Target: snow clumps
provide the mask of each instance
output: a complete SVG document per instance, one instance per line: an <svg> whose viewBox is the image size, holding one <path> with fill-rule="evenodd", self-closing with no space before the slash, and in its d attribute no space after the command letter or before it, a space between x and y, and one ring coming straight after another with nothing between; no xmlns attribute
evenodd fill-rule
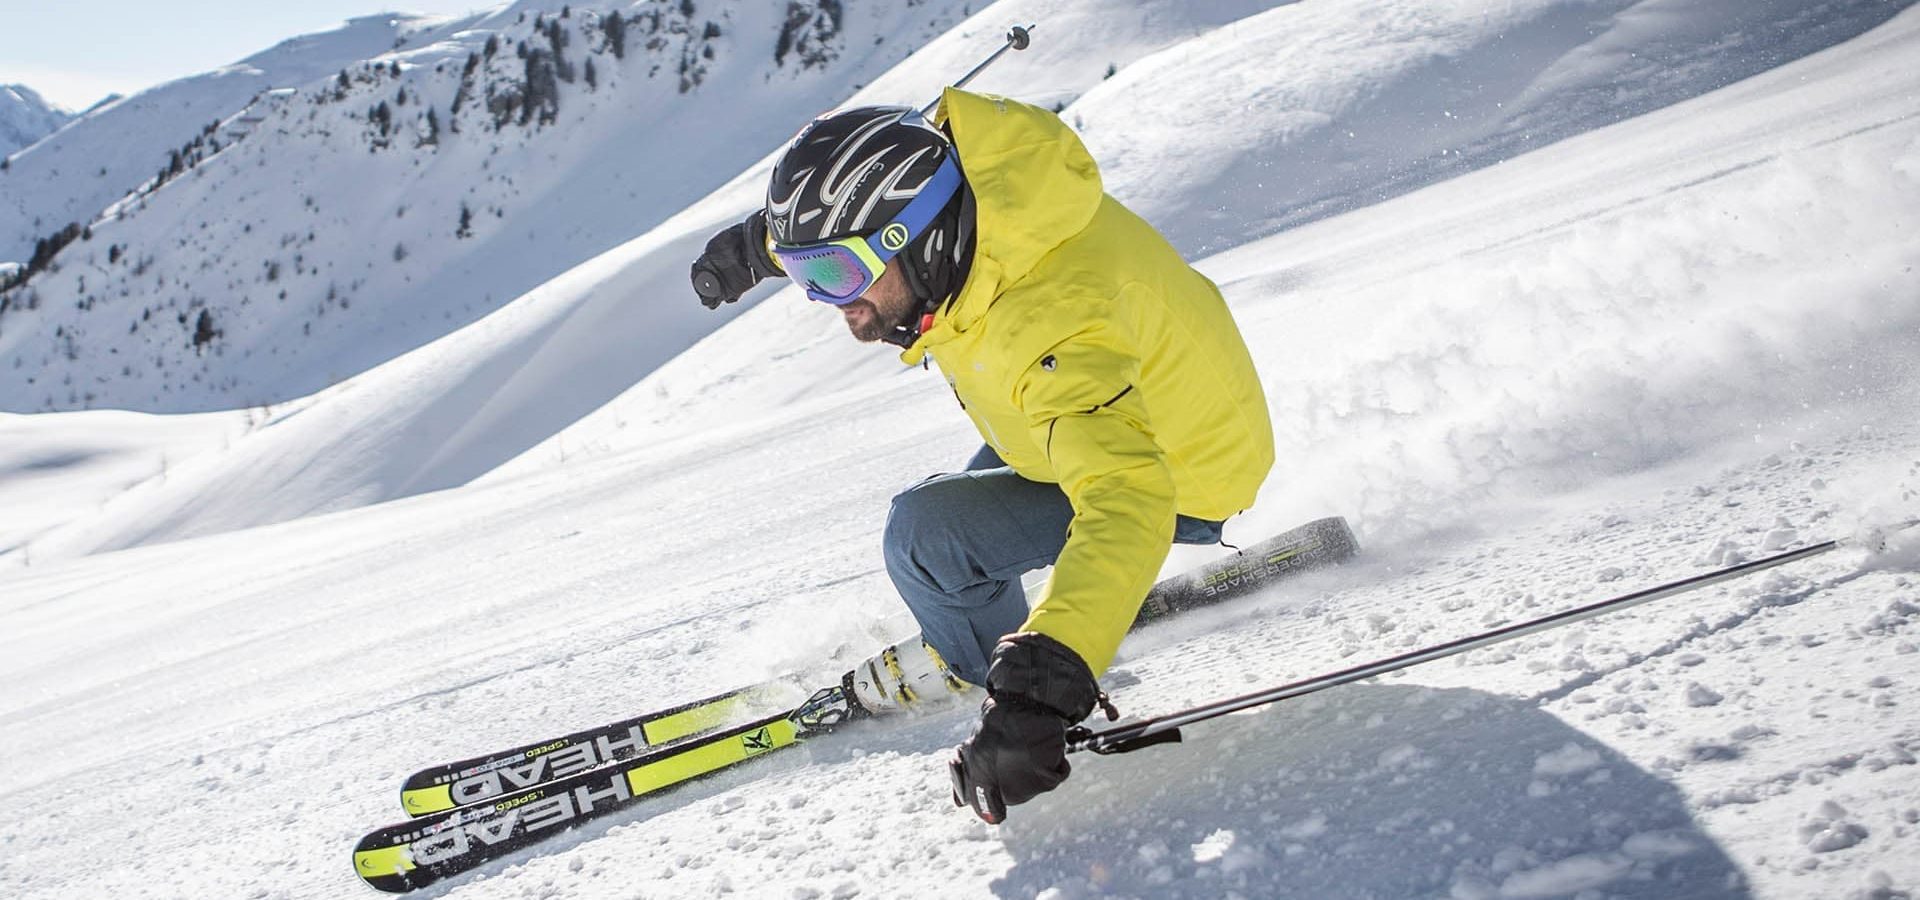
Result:
<svg viewBox="0 0 1920 900"><path fill-rule="evenodd" d="M1848 811L1830 799L1822 803L1813 815L1803 822L1799 829L1800 837L1809 849L1816 853L1825 853L1853 847L1866 838L1870 832L1865 827L1851 820Z"/></svg>

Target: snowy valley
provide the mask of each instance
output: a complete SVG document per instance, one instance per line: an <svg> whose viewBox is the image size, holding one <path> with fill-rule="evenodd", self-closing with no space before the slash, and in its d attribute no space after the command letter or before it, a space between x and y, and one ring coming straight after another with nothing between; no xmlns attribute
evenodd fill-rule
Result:
<svg viewBox="0 0 1920 900"><path fill-rule="evenodd" d="M976 86L1056 108L1093 150L1110 192L1158 226L1224 290L1266 382L1281 462L1227 540L1244 544L1319 515L1347 516L1367 549L1356 563L1134 635L1105 683L1125 712L1148 714L1328 671L1812 542L1844 538L1841 550L1770 573L1191 730L1184 744L1076 761L1073 779L992 829L950 805L943 759L973 723L969 710L858 729L701 781L424 893L452 897L1625 897L1904 898L1920 891L1920 527L1920 309L1920 9L1874 0L996 2L568 5L526 1L456 20L379 16L87 112L0 173L0 258L29 262L35 242L72 221L85 229L0 300L0 746L0 889L17 897L367 897L347 859L359 834L401 817L394 789L411 770L796 671L818 681L914 627L880 567L879 534L895 490L962 463L978 441L940 379L847 338L837 315L782 284L710 313L686 289L686 267L709 234L760 202L771 157L807 116L840 103L923 103L1019 22L1037 22L1033 47L998 64ZM1177 547L1168 574L1227 551Z"/></svg>

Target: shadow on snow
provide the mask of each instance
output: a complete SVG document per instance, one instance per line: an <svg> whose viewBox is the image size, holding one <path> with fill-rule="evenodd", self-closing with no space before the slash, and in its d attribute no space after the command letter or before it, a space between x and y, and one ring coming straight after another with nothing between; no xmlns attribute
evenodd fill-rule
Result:
<svg viewBox="0 0 1920 900"><path fill-rule="evenodd" d="M1737 898L1749 896L1744 879L1727 854L1694 824L1677 789L1529 702L1473 690L1361 684L1200 726L1191 744L1154 747L1121 757L1075 757L1080 775L1052 794L1014 811L1001 832L1016 865L991 886L1000 896L1068 898L1116 893L1143 897L1239 896L1280 898L1559 897L1596 889L1614 898Z"/></svg>

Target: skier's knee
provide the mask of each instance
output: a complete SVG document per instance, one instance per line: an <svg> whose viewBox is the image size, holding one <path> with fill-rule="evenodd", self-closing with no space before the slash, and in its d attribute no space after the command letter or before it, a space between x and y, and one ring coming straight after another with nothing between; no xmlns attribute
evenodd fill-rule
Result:
<svg viewBox="0 0 1920 900"><path fill-rule="evenodd" d="M950 532L953 523L951 505L942 502L942 495L946 493L944 475L920 482L894 496L883 534L883 553L889 571L897 578L903 575L930 580L922 562L923 554L915 552L930 545L940 545L955 538Z"/></svg>

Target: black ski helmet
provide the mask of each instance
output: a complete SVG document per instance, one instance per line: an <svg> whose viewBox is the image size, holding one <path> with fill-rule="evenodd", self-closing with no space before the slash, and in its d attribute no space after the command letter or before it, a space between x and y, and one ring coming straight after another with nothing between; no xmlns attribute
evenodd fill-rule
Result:
<svg viewBox="0 0 1920 900"><path fill-rule="evenodd" d="M775 243L798 246L869 234L891 221L920 191L955 150L948 136L907 106L871 106L835 111L815 119L800 131L774 167L765 207L769 235ZM894 258L906 261L903 271L924 311L930 311L959 291L972 253L973 211L971 193L963 181L952 199L928 227Z"/></svg>

